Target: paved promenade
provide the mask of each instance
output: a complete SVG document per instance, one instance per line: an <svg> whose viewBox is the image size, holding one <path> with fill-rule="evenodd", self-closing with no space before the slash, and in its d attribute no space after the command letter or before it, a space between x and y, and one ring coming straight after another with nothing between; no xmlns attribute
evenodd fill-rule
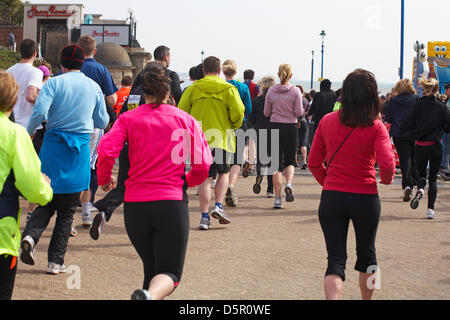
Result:
<svg viewBox="0 0 450 320"><path fill-rule="evenodd" d="M207 232L198 230L200 216L198 199L195 195L195 190L189 190L190 202L191 230L183 277L180 286L168 299L215 300L219 299L232 300L249 299L272 300L323 299L323 278L327 263L325 245L317 214L321 189L308 171L297 171L293 186L296 199L295 203L285 204L282 211L272 210L273 200L265 198L265 180L261 196L252 193L254 177L240 178L236 188L240 201L238 208L227 209L233 224L223 226L213 219L213 228ZM374 299L450 299L450 182L440 182L436 209L437 219L433 221L426 220L426 194L417 210L410 209L408 203L403 203L399 175L392 186L379 186L382 203L382 219L379 227L376 247L381 274L381 289L374 294ZM124 230L122 206L106 226L100 239L96 242L90 239L88 229L81 227L81 210L77 212L75 219L79 235L70 239L65 264L76 272L72 274L62 274L55 276L45 274L47 263L47 250L54 222L54 218L36 248L36 265L32 267L19 263L13 299L108 299L128 299L133 291L141 286L143 279L142 265ZM347 280L344 284L343 299L359 299L358 274L353 268L356 260L353 226L350 226L348 242ZM25 218L24 213L21 220L24 228ZM79 289L68 289L78 285ZM99 191L98 198L104 194Z"/></svg>

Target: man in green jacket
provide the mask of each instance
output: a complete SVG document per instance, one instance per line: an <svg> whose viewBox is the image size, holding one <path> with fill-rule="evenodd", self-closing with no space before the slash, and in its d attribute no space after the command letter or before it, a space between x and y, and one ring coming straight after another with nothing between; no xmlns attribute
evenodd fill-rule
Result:
<svg viewBox="0 0 450 320"><path fill-rule="evenodd" d="M41 173L41 164L28 133L23 127L12 122L8 119L17 100L19 86L11 75L0 70L0 199L0 300L11 300L17 266L21 236L19 228L20 224L20 211L19 194L31 202L44 205L52 200L53 194L49 179Z"/></svg>
<svg viewBox="0 0 450 320"><path fill-rule="evenodd" d="M219 59L211 56L204 60L203 65L204 78L195 82L185 90L179 103L179 108L187 112L199 121L214 158L214 162L210 169L210 176L198 189L202 218L200 224L200 230L207 230L211 228L209 213L209 207L211 199L211 184L213 175L217 172L218 176L214 191L215 195L215 206L211 213L214 218L218 219L220 224L227 224L231 222L223 207L223 203L229 182L229 174L230 164L236 151L235 138L235 130L241 127L244 117L245 108L236 87L219 77L221 70L221 63Z"/></svg>

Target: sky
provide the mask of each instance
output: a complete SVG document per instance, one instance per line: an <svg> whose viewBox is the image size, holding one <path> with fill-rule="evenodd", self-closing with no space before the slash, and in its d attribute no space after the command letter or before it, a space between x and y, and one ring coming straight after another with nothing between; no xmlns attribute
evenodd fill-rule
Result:
<svg viewBox="0 0 450 320"><path fill-rule="evenodd" d="M333 82L343 81L348 73L357 68L364 68L374 73L380 83L394 83L399 80L398 71L400 64L400 34L401 0L318 0L314 1L294 0L166 0L162 1L146 0L75 0L73 4L83 3L86 13L103 14L103 19L125 19L129 16L128 9L134 8L137 18L137 39L145 50L152 53L157 46L163 44L171 48L172 58L170 69L186 74L191 67L201 62L201 52L216 56L222 60L231 59L236 60L239 76L246 69L253 69L258 77L270 74L276 76L279 64L288 63L293 67L295 79L309 81L311 77L312 51L315 51L314 74L315 81L320 77L321 57L321 31L325 30L327 35L324 45L324 78L328 78ZM421 0L406 0L405 21L405 50L404 77L412 77L413 45L416 40L425 44L429 41L450 41L449 22L450 0L434 0L432 6ZM69 1L35 0L30 3L72 3Z"/></svg>

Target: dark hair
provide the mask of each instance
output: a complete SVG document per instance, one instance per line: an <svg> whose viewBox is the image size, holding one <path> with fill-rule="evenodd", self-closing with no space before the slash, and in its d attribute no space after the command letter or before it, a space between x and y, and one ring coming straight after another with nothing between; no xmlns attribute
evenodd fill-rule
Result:
<svg viewBox="0 0 450 320"><path fill-rule="evenodd" d="M300 89L301 93L304 94L304 91L303 86L299 85L295 86Z"/></svg>
<svg viewBox="0 0 450 320"><path fill-rule="evenodd" d="M250 70L245 70L244 73L244 80L253 80L254 78L255 73L254 71L249 69Z"/></svg>
<svg viewBox="0 0 450 320"><path fill-rule="evenodd" d="M37 49L36 42L30 39L24 39L20 44L20 48L21 58L24 59L28 59L32 58Z"/></svg>
<svg viewBox="0 0 450 320"><path fill-rule="evenodd" d="M330 80L326 79L324 79L324 80L320 82L320 92L327 92L331 91L331 86L332 84Z"/></svg>
<svg viewBox="0 0 450 320"><path fill-rule="evenodd" d="M121 82L122 85L127 86L131 86L132 84L132 78L130 76L127 76L123 77L123 78Z"/></svg>
<svg viewBox="0 0 450 320"><path fill-rule="evenodd" d="M170 92L170 78L166 76L166 68L158 62L149 62L143 71L141 77L142 86L145 94L155 96L157 107L161 104L167 95L168 92Z"/></svg>
<svg viewBox="0 0 450 320"><path fill-rule="evenodd" d="M342 94L342 88L338 89L335 93L337 98L339 98Z"/></svg>
<svg viewBox="0 0 450 320"><path fill-rule="evenodd" d="M193 67L191 67L189 71L189 75L190 79L195 80L196 70L197 67L195 66Z"/></svg>
<svg viewBox="0 0 450 320"><path fill-rule="evenodd" d="M169 53L170 49L167 47L163 45L159 46L154 50L154 59L157 61L163 61L167 54Z"/></svg>
<svg viewBox="0 0 450 320"><path fill-rule="evenodd" d="M219 58L212 56L208 57L203 61L203 68L205 73L219 73L221 63Z"/></svg>
<svg viewBox="0 0 450 320"><path fill-rule="evenodd" d="M367 127L373 125L374 120L376 119L380 110L380 104L378 96L378 87L374 76L371 72L361 69L357 69L349 74L344 81L342 89L342 108L340 112L340 121L345 125L353 128L358 126Z"/></svg>
<svg viewBox="0 0 450 320"><path fill-rule="evenodd" d="M196 81L196 80L200 80L200 79L204 78L203 67L203 63L200 64L195 67L194 77L192 79Z"/></svg>

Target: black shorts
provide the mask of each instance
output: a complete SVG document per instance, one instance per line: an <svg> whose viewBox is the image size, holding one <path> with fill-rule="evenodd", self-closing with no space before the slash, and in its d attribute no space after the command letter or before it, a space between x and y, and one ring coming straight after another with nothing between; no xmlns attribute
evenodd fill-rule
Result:
<svg viewBox="0 0 450 320"><path fill-rule="evenodd" d="M209 177L215 178L217 174L225 174L229 172L230 170L230 164L234 158L234 154L232 154L222 149L216 148L211 150L212 155L214 160L212 165L210 166L209 173Z"/></svg>
<svg viewBox="0 0 450 320"><path fill-rule="evenodd" d="M283 172L284 169L289 166L295 166L296 164L297 145L298 135L298 128L296 123L292 123L287 124L283 123L274 123L270 122L270 130L279 130L279 141L274 141L271 137L271 144L278 143L278 149L279 167L278 171Z"/></svg>

